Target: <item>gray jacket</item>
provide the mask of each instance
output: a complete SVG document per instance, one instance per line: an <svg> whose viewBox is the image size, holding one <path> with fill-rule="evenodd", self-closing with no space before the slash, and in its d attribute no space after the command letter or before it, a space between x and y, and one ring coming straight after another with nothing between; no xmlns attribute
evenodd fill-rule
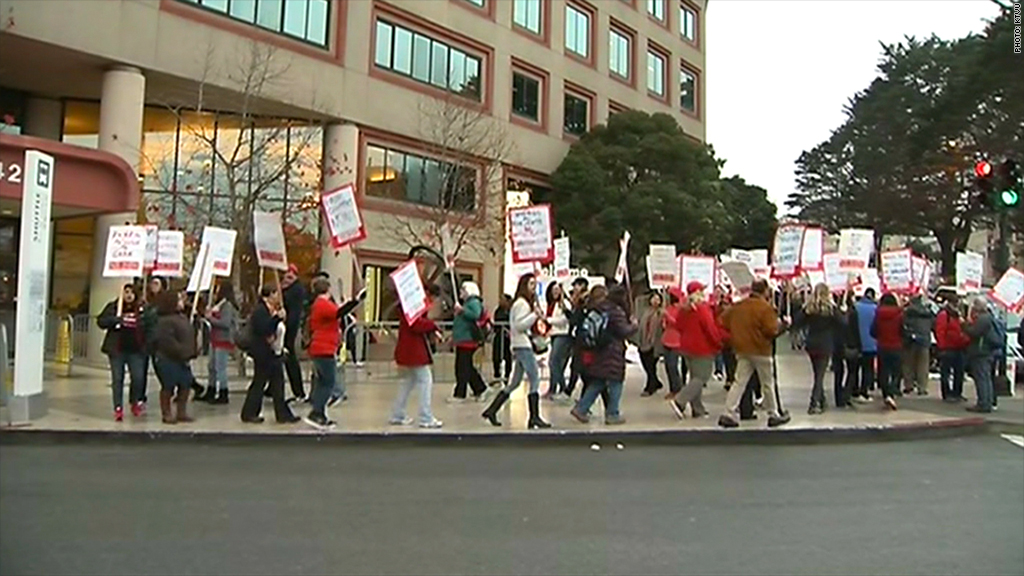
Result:
<svg viewBox="0 0 1024 576"><path fill-rule="evenodd" d="M211 326L210 340L212 344L223 343L229 343L233 346L235 334L237 330L238 316L238 311L232 303L224 299L222 303L211 309L207 314L207 318Z"/></svg>
<svg viewBox="0 0 1024 576"><path fill-rule="evenodd" d="M964 333L970 338L971 342L967 350L967 355L971 358L979 358L994 355L993 350L989 347L986 336L995 329L994 322L991 312L987 311L977 315L970 323L964 325Z"/></svg>
<svg viewBox="0 0 1024 576"><path fill-rule="evenodd" d="M931 344L931 335L935 321L935 317L932 311L925 303L923 299L918 298L912 301L904 310L904 333L907 343L927 347Z"/></svg>

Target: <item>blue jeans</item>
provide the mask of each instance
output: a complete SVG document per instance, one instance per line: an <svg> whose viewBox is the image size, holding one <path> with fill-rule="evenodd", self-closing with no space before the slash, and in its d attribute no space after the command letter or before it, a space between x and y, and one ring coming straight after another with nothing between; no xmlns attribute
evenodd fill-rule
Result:
<svg viewBox="0 0 1024 576"><path fill-rule="evenodd" d="M112 396L114 409L123 407L123 391L126 367L129 374L130 381L129 388L129 401L133 404L143 400L145 388L145 353L118 353L109 355L109 359L112 381Z"/></svg>
<svg viewBox="0 0 1024 576"><path fill-rule="evenodd" d="M191 371L187 363L183 363L171 360L165 357L158 356L154 358L154 368L160 383L162 391L171 392L177 390L178 394L187 394L193 379Z"/></svg>
<svg viewBox="0 0 1024 576"><path fill-rule="evenodd" d="M972 357L970 363L971 375L975 382L977 393L977 407L985 411L991 411L994 403L993 370L993 365L994 359L992 355L979 356Z"/></svg>
<svg viewBox="0 0 1024 576"><path fill-rule="evenodd" d="M565 371L572 353L573 338L567 335L553 337L551 352L549 359L550 377L550 385L548 390L548 394L555 394L568 391L565 381Z"/></svg>
<svg viewBox="0 0 1024 576"><path fill-rule="evenodd" d="M317 377L314 382L314 386L311 392L312 414L324 416L326 405L334 390L336 385L337 375L337 366L335 358L332 356L327 357L312 357L312 361Z"/></svg>
<svg viewBox="0 0 1024 576"><path fill-rule="evenodd" d="M669 382L670 390L673 393L678 393L683 388L683 372L686 368L681 368L683 360L682 355L677 351L666 348L664 359L665 367Z"/></svg>
<svg viewBox="0 0 1024 576"><path fill-rule="evenodd" d="M230 356L230 351L226 349L215 348L211 348L208 365L208 386L212 386L219 391L228 391L228 364Z"/></svg>
<svg viewBox="0 0 1024 576"><path fill-rule="evenodd" d="M413 389L417 389L419 400L419 424L431 423L434 419L431 409L432 377L431 365L415 367L400 367L403 378L400 384L399 393L393 406L391 418L392 423L398 423L404 420L406 416L406 405Z"/></svg>
<svg viewBox="0 0 1024 576"><path fill-rule="evenodd" d="M519 386L525 373L529 381L529 394L538 393L540 384L539 371L535 353L529 348L514 348L513 353L514 365L510 381L503 390L510 396Z"/></svg>
<svg viewBox="0 0 1024 576"><path fill-rule="evenodd" d="M595 379L590 379L579 402L576 407L577 412L581 414L589 414L590 410L597 398L603 391L608 390L608 395L607 403L605 407L605 418L618 417L620 414L620 404L623 388L623 381L618 381Z"/></svg>
<svg viewBox="0 0 1024 576"><path fill-rule="evenodd" d="M880 350L878 354L879 364L878 382L883 394L883 398L888 398L895 397L899 387L898 378L901 373L901 366L902 358L899 351Z"/></svg>
<svg viewBox="0 0 1024 576"><path fill-rule="evenodd" d="M335 359L335 383L330 397L336 401L344 399L347 394L347 385L344 365L338 365Z"/></svg>
<svg viewBox="0 0 1024 576"><path fill-rule="evenodd" d="M963 350L946 350L940 352L940 385L941 395L943 399L954 398L958 398L962 396L965 373L965 356ZM952 382L949 381L952 375Z"/></svg>
<svg viewBox="0 0 1024 576"><path fill-rule="evenodd" d="M715 357L714 368L714 374L719 375L725 375L725 366L724 355L720 353Z"/></svg>

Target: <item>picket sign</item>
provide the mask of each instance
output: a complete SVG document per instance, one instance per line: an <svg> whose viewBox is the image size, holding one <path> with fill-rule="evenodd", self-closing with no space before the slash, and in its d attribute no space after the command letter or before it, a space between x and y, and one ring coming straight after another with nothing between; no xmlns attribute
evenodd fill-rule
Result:
<svg viewBox="0 0 1024 576"><path fill-rule="evenodd" d="M839 253L840 257L840 269L849 272L858 272L867 269L874 246L874 231L870 229L842 229L840 233Z"/></svg>
<svg viewBox="0 0 1024 576"><path fill-rule="evenodd" d="M281 213L272 212L253 211L253 226L255 250L259 266L284 271L288 270L288 263L285 238L282 226Z"/></svg>
<svg viewBox="0 0 1024 576"><path fill-rule="evenodd" d="M157 254L153 275L169 277L179 277L183 275L184 250L184 233L180 231L158 231Z"/></svg>
<svg viewBox="0 0 1024 576"><path fill-rule="evenodd" d="M776 232L772 253L772 274L775 279L788 279L798 276L805 229L804 225L789 224L780 226Z"/></svg>
<svg viewBox="0 0 1024 576"><path fill-rule="evenodd" d="M676 245L650 244L649 249L649 254L647 258L649 283L653 288L666 288L679 285L679 266L677 262Z"/></svg>
<svg viewBox="0 0 1024 576"><path fill-rule="evenodd" d="M510 209L508 213L512 258L513 263L532 262L548 263L554 260L554 239L551 207L548 203Z"/></svg>
<svg viewBox="0 0 1024 576"><path fill-rule="evenodd" d="M1024 273L1014 268L1009 268L993 288L990 295L998 302L1009 310L1014 311L1024 306Z"/></svg>
<svg viewBox="0 0 1024 576"><path fill-rule="evenodd" d="M355 189L351 183L321 194L321 206L331 239L332 247L337 250L349 245L366 239L367 235L365 226L355 196Z"/></svg>
<svg viewBox="0 0 1024 576"><path fill-rule="evenodd" d="M818 284L826 284L827 286L825 272L822 270L806 270L804 273L811 289L815 288Z"/></svg>
<svg viewBox="0 0 1024 576"><path fill-rule="evenodd" d="M705 286L705 293L709 295L715 286L717 261L714 257L683 255L679 259L679 268L680 286L685 290L687 285L692 282L696 281Z"/></svg>
<svg viewBox="0 0 1024 576"><path fill-rule="evenodd" d="M103 272L103 277L135 278L143 276L147 244L147 232L143 226L123 225L119 226L111 226L108 233Z"/></svg>
<svg viewBox="0 0 1024 576"><path fill-rule="evenodd" d="M849 274L840 268L840 262L841 258L838 253L831 253L823 255L824 282L834 294L845 291L848 287L849 283Z"/></svg>
<svg viewBox="0 0 1024 576"><path fill-rule="evenodd" d="M627 258L628 252L628 246L631 236L629 231L625 231L621 240L620 241L620 252L614 277L615 281L619 283L623 282L624 278L628 280L629 275L628 270L628 262Z"/></svg>
<svg viewBox="0 0 1024 576"><path fill-rule="evenodd" d="M144 226L146 233L146 246L144 262L144 269L146 273L152 272L156 266L158 246L158 242L159 226L148 224Z"/></svg>
<svg viewBox="0 0 1024 576"><path fill-rule="evenodd" d="M913 273L912 252L909 248L883 252L880 259L881 269L881 283L883 292L909 294L913 289L915 283Z"/></svg>
<svg viewBox="0 0 1024 576"><path fill-rule="evenodd" d="M205 242L200 245L193 267L186 290L188 292L196 294L203 291L209 290L212 286L213 270L209 244Z"/></svg>
<svg viewBox="0 0 1024 576"><path fill-rule="evenodd" d="M237 236L237 232L233 230L209 226L205 226L202 235L202 244L208 244L208 257L212 275L226 277L230 277L232 268L234 252Z"/></svg>
<svg viewBox="0 0 1024 576"><path fill-rule="evenodd" d="M801 271L823 271L823 265L825 230L819 227L807 227L804 231L800 256L800 262L799 267Z"/></svg>
<svg viewBox="0 0 1024 576"><path fill-rule="evenodd" d="M980 290L982 286L985 259L983 255L973 252L958 252L956 258L956 284L958 293L965 293Z"/></svg>
<svg viewBox="0 0 1024 576"><path fill-rule="evenodd" d="M926 259L912 254L911 261L911 269L913 277L913 285L911 291L913 294L926 293L930 279L930 265Z"/></svg>
<svg viewBox="0 0 1024 576"><path fill-rule="evenodd" d="M414 324L420 317L428 311L429 300L425 289L415 260L408 260L389 275L395 286L405 320L410 325Z"/></svg>
<svg viewBox="0 0 1024 576"><path fill-rule="evenodd" d="M555 278L564 279L569 277L571 264L570 255L570 239L567 237L562 237L554 240L554 267L553 274Z"/></svg>
<svg viewBox="0 0 1024 576"><path fill-rule="evenodd" d="M744 295L749 294L753 282L755 278L749 267L746 263L739 261L732 261L721 264L722 271L728 278L735 291L740 295Z"/></svg>

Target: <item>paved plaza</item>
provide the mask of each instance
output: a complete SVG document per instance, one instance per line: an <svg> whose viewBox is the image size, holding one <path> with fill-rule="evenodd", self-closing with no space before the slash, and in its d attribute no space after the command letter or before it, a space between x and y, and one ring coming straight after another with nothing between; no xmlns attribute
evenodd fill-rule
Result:
<svg viewBox="0 0 1024 576"><path fill-rule="evenodd" d="M189 407L196 422L171 426L161 423L156 403L157 383L152 375L149 382L150 414L138 419L127 413L123 423L113 421L107 371L97 367L75 366L70 377L49 376L46 385L49 407L46 417L18 427L27 430L252 434L322 434L304 424L276 425L270 400L265 401L264 415L268 421L259 425L241 423L239 414L247 382L239 377L232 380L229 406L192 402ZM445 423L441 430L422 430L414 426L398 427L387 425L388 415L398 387L393 366L374 362L358 369L350 366L347 371L349 401L329 411L339 426L328 434L461 434L526 433L527 410L524 385L520 387L500 414L501 428L493 428L479 416L484 406L478 403L450 404L445 401L452 393L450 365L441 354L436 371L432 402L434 415ZM806 415L811 379L810 367L805 355L787 351L779 354L777 362L782 401L794 418L784 429L858 430L947 425L965 421L970 415L960 405L950 406L939 401L936 381L929 396L903 398L898 412L885 411L879 401L849 410L829 410L821 416ZM605 426L600 401L594 406L592 423L581 425L569 415L569 406L546 401L542 404L542 415L552 423L554 432L616 432L717 430L716 421L725 401L724 382L711 380L703 398L711 414L708 418L679 420L660 394L646 399L640 396L645 377L640 366L631 364L628 369L626 389L623 396L622 413L628 422L620 426ZM1023 420L1020 398L1003 398L1000 414L1005 418ZM742 429L767 428L763 415L755 421L744 422ZM418 404L414 393L409 404L409 415L415 416ZM831 373L826 380L826 391L831 405ZM308 409L307 405L297 405L296 414L302 416ZM973 387L969 379L966 386L968 396L973 396Z"/></svg>

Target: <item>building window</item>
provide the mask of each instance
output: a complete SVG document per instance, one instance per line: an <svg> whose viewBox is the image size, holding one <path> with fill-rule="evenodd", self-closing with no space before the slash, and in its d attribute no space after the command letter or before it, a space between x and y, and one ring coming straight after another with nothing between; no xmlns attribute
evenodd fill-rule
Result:
<svg viewBox="0 0 1024 576"><path fill-rule="evenodd" d="M540 35L542 30L541 13L541 6L542 0L514 0L513 9L513 23L517 26L536 34Z"/></svg>
<svg viewBox="0 0 1024 576"><path fill-rule="evenodd" d="M379 68L409 77L422 83L478 101L481 99L481 59L460 49L384 20L378 20L376 26L376 37L374 63Z"/></svg>
<svg viewBox="0 0 1024 576"><path fill-rule="evenodd" d="M467 2L474 5L475 6L482 8L485 6L485 0L464 0Z"/></svg>
<svg viewBox="0 0 1024 576"><path fill-rule="evenodd" d="M622 113L631 109L623 105L613 101L609 101L609 118L614 115Z"/></svg>
<svg viewBox="0 0 1024 576"><path fill-rule="evenodd" d="M652 17L660 21L665 21L665 0L647 0L647 11Z"/></svg>
<svg viewBox="0 0 1024 576"><path fill-rule="evenodd" d="M680 5L680 32L682 37L686 40L692 42L696 42L696 38L697 16L695 11L685 5Z"/></svg>
<svg viewBox="0 0 1024 576"><path fill-rule="evenodd" d="M564 99L564 132L568 134L579 136L587 132L590 126L590 100L570 93L566 93Z"/></svg>
<svg viewBox="0 0 1024 576"><path fill-rule="evenodd" d="M664 56L657 52L649 50L647 54L647 87L649 92L654 95L661 97L665 97L665 82L666 60Z"/></svg>
<svg viewBox="0 0 1024 576"><path fill-rule="evenodd" d="M630 79L631 46L631 38L624 33L614 29L609 29L609 67L611 73L625 79Z"/></svg>
<svg viewBox="0 0 1024 576"><path fill-rule="evenodd" d="M565 47L569 51L583 58L589 58L590 34L590 14L572 5L567 4L566 11Z"/></svg>
<svg viewBox="0 0 1024 576"><path fill-rule="evenodd" d="M445 209L469 212L475 210L477 170L471 167L462 166L416 154L404 152L375 145L366 145L365 189L368 196L407 202Z"/></svg>
<svg viewBox="0 0 1024 576"><path fill-rule="evenodd" d="M532 77L518 72L513 72L512 112L516 115L536 122L540 122L540 81Z"/></svg>
<svg viewBox="0 0 1024 576"><path fill-rule="evenodd" d="M323 47L327 47L330 13L330 0L179 0L177 1L199 6L207 10L227 16L233 19Z"/></svg>
<svg viewBox="0 0 1024 576"><path fill-rule="evenodd" d="M680 89L680 104L682 109L688 112L696 113L697 109L697 75L685 66L681 68Z"/></svg>

